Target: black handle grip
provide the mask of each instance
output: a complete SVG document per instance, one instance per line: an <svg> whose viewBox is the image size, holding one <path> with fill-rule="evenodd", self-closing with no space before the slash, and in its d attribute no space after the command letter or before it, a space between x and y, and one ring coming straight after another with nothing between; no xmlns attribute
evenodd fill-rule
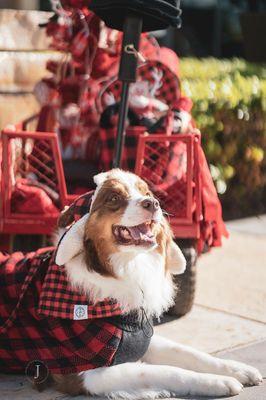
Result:
<svg viewBox="0 0 266 400"><path fill-rule="evenodd" d="M143 22L142 17L136 14L129 13L125 19L124 26L124 33L123 38L121 59L120 63L119 78L122 82L126 82L130 83L136 81L136 71L138 62L138 58L136 55L139 49L139 45L140 37L142 30L142 24ZM134 51L127 52L127 49L133 46Z"/></svg>

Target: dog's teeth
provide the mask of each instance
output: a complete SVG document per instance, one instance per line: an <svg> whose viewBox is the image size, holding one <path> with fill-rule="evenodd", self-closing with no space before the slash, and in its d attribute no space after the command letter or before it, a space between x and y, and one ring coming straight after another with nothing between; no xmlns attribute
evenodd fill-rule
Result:
<svg viewBox="0 0 266 400"><path fill-rule="evenodd" d="M123 228L123 226L120 231L121 236L126 239L130 239L130 237L131 237L129 232L127 228Z"/></svg>

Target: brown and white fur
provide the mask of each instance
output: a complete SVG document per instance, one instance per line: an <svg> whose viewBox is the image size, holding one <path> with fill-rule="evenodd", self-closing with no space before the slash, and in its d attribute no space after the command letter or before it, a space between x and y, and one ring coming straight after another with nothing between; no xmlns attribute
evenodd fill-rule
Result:
<svg viewBox="0 0 266 400"><path fill-rule="evenodd" d="M69 280L74 286L87 293L96 301L110 297L114 298L128 311L143 307L148 315L158 317L172 305L175 291L171 275L184 273L185 267L185 259L180 250L173 240L169 226L163 216L162 210L146 184L134 174L116 169L109 172L100 174L95 177L96 188L90 212L72 226L60 243L56 259L57 264L65 266ZM167 396L173 393L178 395L227 396L239 394L244 385L258 385L262 380L259 371L252 367L238 362L220 359L154 335L147 352L139 363L129 363L86 371L76 375L55 377L61 390L76 394L81 393L129 398L144 397L154 398L158 394ZM67 210L62 218L66 218Z"/></svg>

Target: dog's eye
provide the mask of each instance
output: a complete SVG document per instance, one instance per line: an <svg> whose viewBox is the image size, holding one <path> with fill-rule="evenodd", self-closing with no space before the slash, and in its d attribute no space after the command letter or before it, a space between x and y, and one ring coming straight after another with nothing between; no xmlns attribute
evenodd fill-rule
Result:
<svg viewBox="0 0 266 400"><path fill-rule="evenodd" d="M115 202L119 201L120 197L118 194L112 194L114 195L110 196L109 201L113 203L117 203Z"/></svg>

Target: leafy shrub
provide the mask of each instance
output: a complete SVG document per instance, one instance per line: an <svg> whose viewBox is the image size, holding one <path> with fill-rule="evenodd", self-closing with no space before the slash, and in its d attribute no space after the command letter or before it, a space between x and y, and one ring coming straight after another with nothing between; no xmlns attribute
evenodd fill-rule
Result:
<svg viewBox="0 0 266 400"><path fill-rule="evenodd" d="M239 59L228 60L206 59L194 59L189 58L181 60L181 80L183 93L192 98L194 103L193 115L199 128L202 132L202 142L218 192L223 203L225 216L230 218L265 212L266 208L266 71L265 65L252 64Z"/></svg>

